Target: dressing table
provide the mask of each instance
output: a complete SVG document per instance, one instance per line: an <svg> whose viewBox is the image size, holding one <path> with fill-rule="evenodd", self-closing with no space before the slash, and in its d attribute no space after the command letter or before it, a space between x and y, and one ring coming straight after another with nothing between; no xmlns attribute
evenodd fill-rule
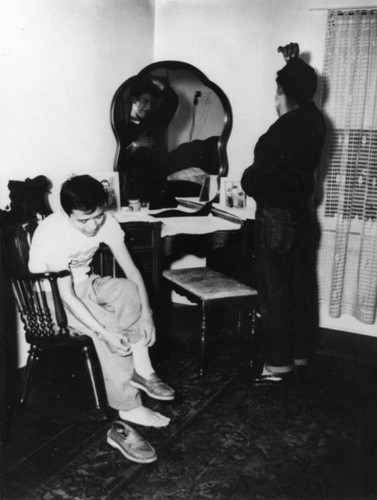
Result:
<svg viewBox="0 0 377 500"><path fill-rule="evenodd" d="M179 207L188 214L183 217L155 217L154 211L133 213L123 209L113 214L121 225L125 233L125 240L128 248L143 275L150 293L154 296L158 296L162 271L169 268L173 262L185 256L190 255L207 259L207 263L212 267L238 280L250 285L254 282L252 274L252 263L254 255L254 238L255 222L252 217L252 212L247 210L241 211L237 214L220 206L211 207L210 213L206 216L195 216L192 207L188 210L184 202ZM109 253L107 266L116 266Z"/></svg>

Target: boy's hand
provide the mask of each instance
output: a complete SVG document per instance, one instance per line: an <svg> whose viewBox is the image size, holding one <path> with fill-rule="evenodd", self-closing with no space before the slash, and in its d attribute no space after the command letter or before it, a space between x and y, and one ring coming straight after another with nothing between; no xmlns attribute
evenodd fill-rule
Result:
<svg viewBox="0 0 377 500"><path fill-rule="evenodd" d="M299 44L297 43L290 43L286 45L278 47L278 52L282 53L285 60L286 61L288 61L293 58L298 57L299 53Z"/></svg>
<svg viewBox="0 0 377 500"><path fill-rule="evenodd" d="M107 330L102 333L100 339L105 343L108 348L113 354L117 354L121 356L129 356L131 353L131 345L129 344L125 335L121 333L114 331Z"/></svg>
<svg viewBox="0 0 377 500"><path fill-rule="evenodd" d="M141 317L139 321L140 328L140 332L144 338L143 343L145 346L150 347L155 343L156 339L156 332L154 323L152 315L150 312L143 312Z"/></svg>

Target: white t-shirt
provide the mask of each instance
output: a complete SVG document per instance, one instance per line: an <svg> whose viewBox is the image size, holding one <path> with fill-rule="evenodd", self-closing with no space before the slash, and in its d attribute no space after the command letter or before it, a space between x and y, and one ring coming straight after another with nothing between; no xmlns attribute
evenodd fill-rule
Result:
<svg viewBox="0 0 377 500"><path fill-rule="evenodd" d="M39 223L33 237L30 250L29 267L30 271L36 273L49 271L54 272L69 270L75 285L85 280L90 272L90 265L94 256L101 242L110 245L124 242L124 233L119 224L109 212L105 213L106 220L95 236L91 237L85 235L72 226L67 215L63 212L55 212Z"/></svg>

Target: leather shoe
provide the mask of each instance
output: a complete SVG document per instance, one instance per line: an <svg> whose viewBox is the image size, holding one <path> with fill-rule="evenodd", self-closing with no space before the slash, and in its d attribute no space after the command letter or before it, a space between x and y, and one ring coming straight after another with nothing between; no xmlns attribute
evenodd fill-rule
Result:
<svg viewBox="0 0 377 500"><path fill-rule="evenodd" d="M286 373L272 373L262 374L253 378L253 384L256 386L281 386L286 385L294 381L294 372L288 372Z"/></svg>
<svg viewBox="0 0 377 500"><path fill-rule="evenodd" d="M134 387L143 391L152 398L160 400L173 400L175 396L174 390L166 384L158 377L156 373L152 373L148 379L144 378L134 371L130 381L130 384Z"/></svg>
<svg viewBox="0 0 377 500"><path fill-rule="evenodd" d="M131 427L122 421L114 421L107 433L107 442L113 447L119 450L125 457L131 461L139 463L150 463L157 460L157 455L155 449L136 431Z"/></svg>

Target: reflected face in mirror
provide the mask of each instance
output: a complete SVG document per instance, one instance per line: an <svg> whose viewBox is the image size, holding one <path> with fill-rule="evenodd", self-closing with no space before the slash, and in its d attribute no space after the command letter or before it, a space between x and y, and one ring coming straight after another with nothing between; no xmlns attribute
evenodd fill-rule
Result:
<svg viewBox="0 0 377 500"><path fill-rule="evenodd" d="M153 97L150 93L144 93L138 98L134 98L132 104L131 113L131 118L137 121L143 120L147 118L157 108L158 104L157 99Z"/></svg>

